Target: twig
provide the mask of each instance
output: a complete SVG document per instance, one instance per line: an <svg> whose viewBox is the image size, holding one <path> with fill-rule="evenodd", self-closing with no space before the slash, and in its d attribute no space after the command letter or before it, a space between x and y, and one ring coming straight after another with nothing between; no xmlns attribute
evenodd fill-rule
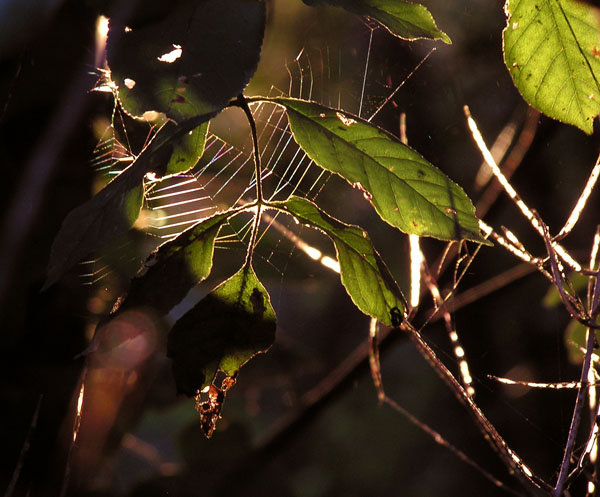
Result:
<svg viewBox="0 0 600 497"><path fill-rule="evenodd" d="M523 245L519 244L523 249L516 246L508 240L494 231L492 227L488 225L483 221L479 220L479 226L486 236L494 240L514 255L523 261L534 266L538 269L550 280L552 279L551 275L542 267L543 261L533 257L529 252L525 251Z"/></svg>
<svg viewBox="0 0 600 497"><path fill-rule="evenodd" d="M583 190L577 202L564 226L554 238L554 240L559 240L567 236L571 232L578 220L593 190L598 178L600 175L600 155L595 164Z"/></svg>
<svg viewBox="0 0 600 497"><path fill-rule="evenodd" d="M457 399L473 416L485 439L495 451L507 467L521 482L526 490L532 491L528 484L529 482L540 489L551 490L551 486L542 479L535 475L514 451L508 445L498 432L495 427L485 416L481 410L475 403L446 367L437 357L435 353L411 324L405 321L400 328L404 329L421 354L427 361L446 385L451 389Z"/></svg>
<svg viewBox="0 0 600 497"><path fill-rule="evenodd" d="M581 418L582 409L584 404L584 400L588 384L587 379L591 361L591 358L595 343L595 334L588 327L587 332L587 337L586 352L580 378L580 387L578 391L570 427L568 437L567 443L565 447L557 481L553 493L553 497L560 497L563 493L564 488L574 447L575 441Z"/></svg>
<svg viewBox="0 0 600 497"><path fill-rule="evenodd" d="M513 495L521 496L524 495L507 486L501 481L495 477L454 445L449 442L438 432L422 422L399 404L389 397L385 396L383 402L391 407L406 418L410 422L435 440L437 444L447 449L460 459L460 460L476 469L481 475L497 487Z"/></svg>
<svg viewBox="0 0 600 497"><path fill-rule="evenodd" d="M497 180L498 180L506 192L520 210L524 216L530 223L533 228L543 237L543 228L533 211L528 207L502 172L494 160L481 135L467 105L464 105L464 112L467 119L468 125L473 137L485 160L488 164ZM578 272L582 270L581 265L571 257L565 249L556 242L552 242L552 245L563 260L573 269Z"/></svg>
<svg viewBox="0 0 600 497"><path fill-rule="evenodd" d="M516 133L518 116L516 111L513 111L513 116L510 121L506 124L497 136L490 149L490 152L497 163L501 163L505 155L512 143ZM485 187L493 177L493 174L492 174L484 159L481 164L476 174L473 187L477 191ZM478 216L482 216L479 212Z"/></svg>
<svg viewBox="0 0 600 497"><path fill-rule="evenodd" d="M467 360L465 358L465 351L460 342L459 337L447 307L446 302L442 297L437 284L425 266L424 269L425 282L431 294L434 301L434 305L444 318L445 327L453 347L453 352L459 365L459 372L466 392L471 398L475 395L475 390L472 384L473 380L469 368Z"/></svg>
<svg viewBox="0 0 600 497"><path fill-rule="evenodd" d="M526 120L523 129L520 134L515 145L502 165L501 169L506 178L510 179L521 163L526 153L529 149L535 136L539 116L539 112L530 107L528 110ZM497 199L502 189L501 185L496 181L492 181L484 191L481 197L476 204L476 212L479 218L483 218Z"/></svg>
<svg viewBox="0 0 600 497"><path fill-rule="evenodd" d="M592 319L588 316L587 312L579 300L566 293L562 284L563 276L561 273L554 249L551 242L550 237L547 231L547 227L542 222L543 231L543 235L549 257L552 274L553 282L558 291L564 306L572 317L585 326L596 329L600 329L600 325L595 324Z"/></svg>
<svg viewBox="0 0 600 497"><path fill-rule="evenodd" d="M258 138L255 120L249 107L246 99L243 94L239 94L236 103L244 112L248 120L250 126L253 141L254 159L256 183L256 194L257 210L250 240L245 264L246 266L250 265L255 246L256 241L261 219L263 203L264 202L262 188L261 165L260 152L258 142Z"/></svg>
<svg viewBox="0 0 600 497"><path fill-rule="evenodd" d="M590 457L590 461L593 465L595 462L595 457L592 452L597 451L598 437L599 433L598 426L598 417L600 413L600 403L596 403L592 413L592 424L585 448L579 457L577 462L574 468L564 482L566 488L584 469L586 457ZM595 382L594 384L588 383L590 393L596 389ZM593 361L590 365L590 373L593 373Z"/></svg>
<svg viewBox="0 0 600 497"><path fill-rule="evenodd" d="M588 285L588 307L590 311L591 318L595 320L600 312L600 265L598 260L598 256L600 252L600 225L598 225L596 230L590 255L590 270L596 273L592 292L592 279L590 278Z"/></svg>
<svg viewBox="0 0 600 497"><path fill-rule="evenodd" d="M370 318L369 335L369 362L372 379L378 395L378 399L380 403L384 402L386 395L383 386L380 361L379 350L378 323L376 318Z"/></svg>
<svg viewBox="0 0 600 497"><path fill-rule="evenodd" d="M506 385L525 386L530 388L547 389L553 390L568 389L577 389L581 387L581 383L577 381L567 382L544 383L510 379L493 375L488 375L488 378L498 382Z"/></svg>
<svg viewBox="0 0 600 497"><path fill-rule="evenodd" d="M30 447L31 439L36 428L43 398L43 395L39 395L35 410L24 442L19 455L16 466L8 486L4 494L4 497L12 497L27 455Z"/></svg>
<svg viewBox="0 0 600 497"><path fill-rule="evenodd" d="M271 429L266 432L256 444L254 449L240 466L247 470L246 464L264 463L265 458L271 457L292 438L334 399L350 386L356 377L368 371L370 348L368 343L363 342L354 349L341 363L313 388L301 396L297 409L285 415L272 425ZM496 289L489 285L484 288L475 287L463 294L468 298L462 298L462 294L457 295L452 302L454 312L478 299L477 295L481 298L530 273L516 270L512 268L494 278ZM399 340L407 338L405 334L391 333L389 328L383 328L378 334L380 354L384 353ZM432 315L427 320L428 324L440 319L441 315ZM233 471L237 476L240 473Z"/></svg>

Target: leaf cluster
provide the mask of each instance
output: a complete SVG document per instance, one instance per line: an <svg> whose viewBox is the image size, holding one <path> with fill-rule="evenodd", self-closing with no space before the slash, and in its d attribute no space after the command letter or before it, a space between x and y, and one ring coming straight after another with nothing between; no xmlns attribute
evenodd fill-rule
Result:
<svg viewBox="0 0 600 497"><path fill-rule="evenodd" d="M487 245L472 203L463 189L416 151L382 129L353 114L306 100L242 95L259 62L266 21L266 4L260 0L181 0L133 17L130 23L111 22L107 50L107 60L115 95L121 108L134 118L154 120L161 128L132 164L86 203L68 214L53 244L46 287L58 281L66 271L84 257L132 229L144 201L144 184L150 176L154 182L191 170L202 156L210 119L228 107L243 107L247 112L254 135L255 130L249 104L265 102L284 107L295 142L317 166L338 175L354 187L363 190L379 218L404 233L450 241L469 241ZM107 321L127 309L146 306L165 316L192 288L210 276L215 240L223 224L243 212L252 211L256 217L245 263L232 277L224 281L174 324L167 343L178 391L193 397L213 386L219 371L233 378L241 366L258 353L267 351L275 339L276 318L268 293L254 272L252 263L257 230L264 210L275 210L327 235L335 246L342 283L353 303L365 314L390 327L398 327L407 316L408 306L393 276L363 229L337 220L308 199L293 196L284 201L268 201L262 197L260 154L255 136L255 176L258 180L256 197L252 202L213 214L159 247L148 259ZM600 18L595 10L574 0L508 0L506 7L508 20L504 35L504 59L514 82L527 101L550 116L592 132L592 120L600 111L599 58ZM422 5L399 0L304 0L309 6L335 6L379 22L394 36L409 41L424 39L451 43L450 37L438 28L429 11Z"/></svg>

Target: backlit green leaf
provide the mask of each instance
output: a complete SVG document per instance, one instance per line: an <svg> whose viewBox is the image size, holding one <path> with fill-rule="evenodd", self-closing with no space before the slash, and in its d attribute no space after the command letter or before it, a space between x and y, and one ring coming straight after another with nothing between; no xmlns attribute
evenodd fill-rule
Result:
<svg viewBox="0 0 600 497"><path fill-rule="evenodd" d="M209 123L205 122L198 127L177 137L173 142L173 150L165 171L166 176L183 173L193 168L203 155Z"/></svg>
<svg viewBox="0 0 600 497"><path fill-rule="evenodd" d="M515 84L526 101L540 111L555 119L578 127L590 135L593 130L593 120L600 112L600 11L589 3L576 0L508 0L506 4L507 25L503 33L504 59Z"/></svg>
<svg viewBox="0 0 600 497"><path fill-rule="evenodd" d="M145 264L144 273L133 279L127 296L118 311L137 306L148 306L165 315L186 296L189 290L202 281L209 275L211 270L214 250L214 242L221 226L227 219L229 214L225 212L216 214L189 228L174 239L163 244L149 257Z"/></svg>
<svg viewBox="0 0 600 497"><path fill-rule="evenodd" d="M406 233L433 237L445 240L460 240L465 239L486 243L481 235L472 203L462 189L415 151L381 129L355 116L307 101L284 98L277 98L276 102L285 106L293 135L298 144L316 164L343 177L353 186L363 189L381 218Z"/></svg>
<svg viewBox="0 0 600 497"><path fill-rule="evenodd" d="M221 371L231 378L250 359L257 354L266 351L274 341L276 325L275 313L270 303L269 295L257 278L251 266L245 266L236 274L216 288L175 324L169 335L168 342L168 354L172 361L172 365L178 391L192 397L205 387L211 385L217 372Z"/></svg>
<svg viewBox="0 0 600 497"><path fill-rule="evenodd" d="M245 87L257 67L265 26L265 2L258 0L182 0L169 6L161 17L148 19L142 24L129 27L114 24L110 26L107 50L107 58L113 80L118 86L119 97L126 110L137 117L148 111L162 112L178 121L197 115L218 112Z"/></svg>
<svg viewBox="0 0 600 497"><path fill-rule="evenodd" d="M447 34L439 30L430 12L422 5L401 0L303 0L307 4L313 6L324 5L341 7L353 13L375 19L385 27L394 35L406 40L426 39L441 40L450 45L451 41Z"/></svg>
<svg viewBox="0 0 600 497"><path fill-rule="evenodd" d="M303 198L292 197L286 201L273 204L291 214L302 223L322 231L330 237L334 242L340 267L341 281L356 306L366 314L389 326L398 326L404 317L406 309L406 302L395 281L379 255L375 250L366 232L359 227L345 224L333 218L321 210L313 203Z"/></svg>

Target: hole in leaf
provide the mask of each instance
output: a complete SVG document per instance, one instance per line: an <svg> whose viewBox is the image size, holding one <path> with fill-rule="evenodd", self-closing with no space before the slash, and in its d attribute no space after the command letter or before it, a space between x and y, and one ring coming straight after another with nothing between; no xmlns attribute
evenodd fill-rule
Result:
<svg viewBox="0 0 600 497"><path fill-rule="evenodd" d="M158 57L157 58L158 61L168 63L172 63L174 62L182 56L182 49L180 45L173 44L174 49L173 50Z"/></svg>

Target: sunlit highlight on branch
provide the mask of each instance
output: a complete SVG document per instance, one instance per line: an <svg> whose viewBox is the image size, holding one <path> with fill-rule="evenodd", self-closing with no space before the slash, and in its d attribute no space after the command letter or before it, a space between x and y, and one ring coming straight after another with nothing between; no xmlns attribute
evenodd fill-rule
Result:
<svg viewBox="0 0 600 497"><path fill-rule="evenodd" d="M497 165L491 153L487 147L479 130L476 123L472 117L469 108L465 104L464 112L467 119L468 125L475 142L494 175L510 197L528 220L534 229L543 237L544 235L544 230L538 219L524 202ZM573 269L578 272L582 270L581 265L568 254L565 249L555 242L552 242L552 246L560 257Z"/></svg>
<svg viewBox="0 0 600 497"><path fill-rule="evenodd" d="M411 234L409 236L411 277L410 282L410 305L414 308L418 306L419 304L421 281L421 265L424 259L419 244L419 236Z"/></svg>
<svg viewBox="0 0 600 497"><path fill-rule="evenodd" d="M77 402L76 415L73 430L73 444L76 440L78 435L81 422L82 414L83 403L84 399L85 387L84 383L82 382Z"/></svg>
<svg viewBox="0 0 600 497"><path fill-rule="evenodd" d="M567 235L572 230L579 218L595 185L600 174L600 155L594 167L582 192L566 223L557 236L559 238Z"/></svg>

